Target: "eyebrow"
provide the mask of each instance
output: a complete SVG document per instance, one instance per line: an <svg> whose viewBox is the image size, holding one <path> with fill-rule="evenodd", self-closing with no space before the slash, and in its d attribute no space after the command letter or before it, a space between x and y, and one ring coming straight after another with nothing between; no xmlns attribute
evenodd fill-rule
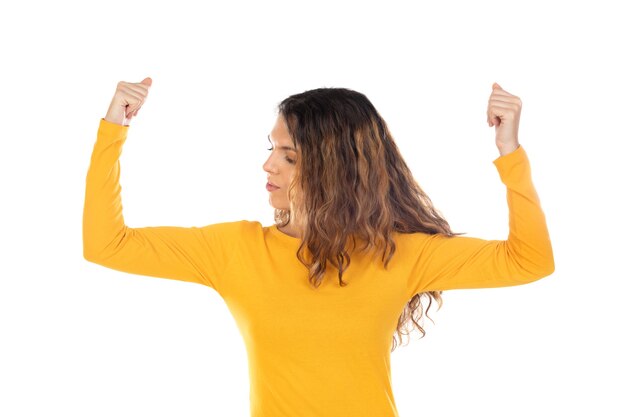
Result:
<svg viewBox="0 0 626 417"><path fill-rule="evenodd" d="M278 146L278 149L288 150L296 152L297 151L293 148L288 146ZM268 139L269 143L273 145L271 139L269 133L267 137Z"/></svg>

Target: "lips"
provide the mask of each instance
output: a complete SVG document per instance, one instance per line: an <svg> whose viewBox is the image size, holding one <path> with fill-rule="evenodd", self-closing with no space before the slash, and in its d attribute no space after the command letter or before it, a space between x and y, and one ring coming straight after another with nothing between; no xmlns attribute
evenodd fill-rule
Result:
<svg viewBox="0 0 626 417"><path fill-rule="evenodd" d="M275 188L281 188L276 185L268 181L267 185L268 185Z"/></svg>
<svg viewBox="0 0 626 417"><path fill-rule="evenodd" d="M268 191L274 191L279 189L280 188L268 182L266 185L267 192Z"/></svg>

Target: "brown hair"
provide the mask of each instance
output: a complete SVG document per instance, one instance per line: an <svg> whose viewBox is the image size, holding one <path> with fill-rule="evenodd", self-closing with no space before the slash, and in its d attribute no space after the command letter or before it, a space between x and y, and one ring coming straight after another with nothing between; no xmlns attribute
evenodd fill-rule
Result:
<svg viewBox="0 0 626 417"><path fill-rule="evenodd" d="M350 254L346 247L349 237L355 250L357 239L364 244L362 250L373 249L381 252L385 269L396 249L391 232L410 233L419 232L434 234L454 235L445 219L437 212L428 196L420 188L402 157L384 121L367 97L359 92L344 88L318 88L288 97L279 104L278 111L285 120L297 152L296 173L289 190L290 210L275 209L275 223L280 227L287 225L293 215L304 227L301 244L296 256L309 270L309 281L315 288L321 284L328 262L337 269L340 287L347 285L341 278L350 263ZM442 302L440 290L416 294L407 304L398 320L396 332L401 345L403 335L409 335L411 321L424 337L426 330L419 324L423 319L423 301L427 301L426 317L434 299L440 308ZM398 344L394 335L392 352ZM309 260L303 255L307 248Z"/></svg>

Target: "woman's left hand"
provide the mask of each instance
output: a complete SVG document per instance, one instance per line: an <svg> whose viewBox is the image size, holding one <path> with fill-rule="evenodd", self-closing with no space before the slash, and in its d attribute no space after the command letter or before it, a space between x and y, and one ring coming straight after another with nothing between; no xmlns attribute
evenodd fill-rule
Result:
<svg viewBox="0 0 626 417"><path fill-rule="evenodd" d="M513 95L505 91L495 82L492 86L492 92L488 102L487 117L487 121L490 127L496 126L496 144L501 156L511 153L519 147L518 135L519 125L522 103L519 97Z"/></svg>

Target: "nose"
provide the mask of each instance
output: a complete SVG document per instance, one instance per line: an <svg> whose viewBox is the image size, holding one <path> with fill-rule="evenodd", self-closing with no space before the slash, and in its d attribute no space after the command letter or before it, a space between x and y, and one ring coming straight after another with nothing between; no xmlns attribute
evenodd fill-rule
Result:
<svg viewBox="0 0 626 417"><path fill-rule="evenodd" d="M275 173L276 171L271 154L267 159L263 165L263 170L269 173Z"/></svg>

